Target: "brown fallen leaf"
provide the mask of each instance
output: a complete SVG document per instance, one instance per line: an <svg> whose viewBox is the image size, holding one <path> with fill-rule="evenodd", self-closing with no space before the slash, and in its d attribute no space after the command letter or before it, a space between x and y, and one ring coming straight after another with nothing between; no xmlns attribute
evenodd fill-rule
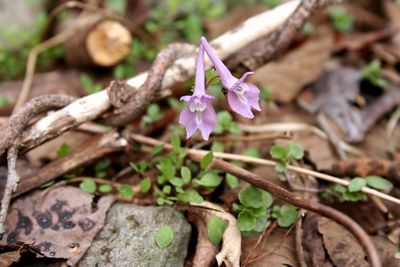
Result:
<svg viewBox="0 0 400 267"><path fill-rule="evenodd" d="M318 222L321 216L315 213L307 211L301 222L301 228L297 230L300 231L300 235L298 239L296 239L297 243L297 250L301 252L297 254L302 256L302 259L298 259L302 262L307 266L333 267L332 263L326 255L326 252L324 248L322 236L318 231Z"/></svg>
<svg viewBox="0 0 400 267"><path fill-rule="evenodd" d="M16 249L11 251L1 253L0 256L0 266L5 267L11 266L14 263L18 263L23 253L28 252L32 252L36 254L38 254L38 252L33 250L28 244L23 244L20 246L15 246Z"/></svg>
<svg viewBox="0 0 400 267"><path fill-rule="evenodd" d="M207 221L209 216L205 210L193 208L189 206L188 209L188 220L193 223L194 223L197 229L198 235L195 254L191 266L194 267L202 267L213 266L216 261L215 257L219 250L218 246L211 243L208 238Z"/></svg>
<svg viewBox="0 0 400 267"><path fill-rule="evenodd" d="M261 243L257 247L257 251L253 251L252 255L250 259L248 259L249 266L253 267L276 266L298 266L297 257L295 251L295 232L293 228L289 229L277 228L271 234L268 238L263 239ZM259 234L257 235L243 238L242 247L242 258L245 260L255 246L259 239Z"/></svg>
<svg viewBox="0 0 400 267"><path fill-rule="evenodd" d="M398 250L397 245L396 245L390 241L387 237L383 236L376 236L372 237L373 242L375 245L381 258L382 264L383 266L388 267L399 267L400 265L400 260L395 258L395 256L394 256Z"/></svg>
<svg viewBox="0 0 400 267"><path fill-rule="evenodd" d="M325 27L321 27L317 31L310 39L298 48L288 53L278 60L267 64L256 70L254 74L249 79L250 81L259 85L266 85L270 87L272 91L273 99L279 102L287 103L292 101L303 87L304 86L312 82L322 73L324 63L329 59L331 51L333 47L333 35L329 29Z"/></svg>
<svg viewBox="0 0 400 267"><path fill-rule="evenodd" d="M367 258L361 246L357 240L351 235L349 231L342 226L331 220L324 217L320 217L318 224L318 229L323 238L324 246L331 260L336 267L351 267L355 266L360 267L368 267L369 265L365 258Z"/></svg>
<svg viewBox="0 0 400 267"><path fill-rule="evenodd" d="M44 196L42 191L36 191L24 197L17 199L10 208L5 227L6 231L1 242L3 244L12 244L18 241L34 245L42 253L46 256L52 258L63 258L68 259L67 263L70 265L75 265L90 246L92 241L103 225L106 213L114 200L112 195L101 197L97 203L93 203L93 197L78 188L72 187L58 187L47 192Z"/></svg>

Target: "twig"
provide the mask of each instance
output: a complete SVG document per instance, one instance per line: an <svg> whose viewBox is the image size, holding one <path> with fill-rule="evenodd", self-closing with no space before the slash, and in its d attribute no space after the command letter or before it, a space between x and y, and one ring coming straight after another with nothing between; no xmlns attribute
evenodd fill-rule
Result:
<svg viewBox="0 0 400 267"><path fill-rule="evenodd" d="M245 181L269 192L276 197L297 207L309 210L331 219L346 227L359 241L364 248L371 266L376 267L382 266L380 260L377 250L369 237L362 228L349 217L346 215L328 206L323 205L317 202L304 199L297 195L283 188L264 178L242 168L222 160L218 159L214 159L210 166L227 172L239 177ZM168 150L172 149L172 145L163 143L157 140L139 135L132 134L131 139L142 144L153 146L159 144L164 144L164 148ZM205 154L203 151L193 150L189 149L187 153L188 157L197 162L200 162ZM301 168L291 166L291 170L300 170L304 172Z"/></svg>
<svg viewBox="0 0 400 267"><path fill-rule="evenodd" d="M19 109L10 117L6 123L2 125L3 130L0 139L0 155L2 155L15 141L21 134L23 130L27 127L30 120L39 114L56 108L61 108L71 103L75 98L66 96L56 95L44 95L35 98Z"/></svg>
<svg viewBox="0 0 400 267"><path fill-rule="evenodd" d="M261 235L259 237L256 243L252 248L243 263L243 267L245 267L252 262L251 259L251 257L255 251L256 251L258 246L264 238L265 238L269 237L272 232L277 226L277 222L275 221L271 222L273 223L268 222L268 224L265 228Z"/></svg>
<svg viewBox="0 0 400 267"><path fill-rule="evenodd" d="M48 49L64 42L72 36L75 32L75 28L71 28L64 31L41 43L32 49L29 54L25 76L23 83L22 88L16 101L13 109L13 113L25 102L28 96L31 86L34 74L36 62L38 55Z"/></svg>
<svg viewBox="0 0 400 267"><path fill-rule="evenodd" d="M142 112L155 97L160 92L161 86L164 76L170 65L179 58L191 53L195 51L195 47L193 45L182 43L173 43L168 46L159 53L148 73L148 77L142 86L137 90L133 90L129 85L125 86L118 86L123 90L113 90L114 87L111 85L108 90L109 97L112 101L112 104L118 108L105 120L105 123L117 126L121 126L130 122L142 113Z"/></svg>
<svg viewBox="0 0 400 267"><path fill-rule="evenodd" d="M261 134L244 136L242 135L234 135L220 136L216 136L210 137L211 141L218 141L225 142L236 141L245 142L260 141L264 140L285 139L290 139L293 137L291 133L287 131L285 132L265 133Z"/></svg>
<svg viewBox="0 0 400 267"><path fill-rule="evenodd" d="M58 177L84 164L105 156L105 155L122 150L126 147L127 141L114 131L110 131L110 132L93 137L77 150L69 154L62 158L52 162L42 168L36 173L30 176L23 178L17 192L14 193L13 197L18 196Z"/></svg>
<svg viewBox="0 0 400 267"><path fill-rule="evenodd" d="M292 132L301 131L310 131L322 139L327 140L329 139L326 133L317 127L306 123L296 122L285 122L283 123L271 123L260 125L253 125L239 124L239 128L243 131L253 133L271 132L280 131L288 131ZM360 156L364 156L364 153L358 149L346 143L341 140L338 140L338 143L343 150L349 153Z"/></svg>
<svg viewBox="0 0 400 267"><path fill-rule="evenodd" d="M329 142L341 160L345 160L347 159L347 155L346 154L340 145L340 141L341 141L338 137L333 131L327 120L326 115L323 113L319 113L317 116L317 120L319 124L326 134L328 138Z"/></svg>
<svg viewBox="0 0 400 267"><path fill-rule="evenodd" d="M242 51L237 54L227 63L232 66L242 63L247 69L255 69L259 66L269 61L279 53L286 49L304 24L312 12L317 6L319 0L302 0L295 11L280 28L271 34L266 38L261 39L247 47Z"/></svg>
<svg viewBox="0 0 400 267"><path fill-rule="evenodd" d="M18 183L20 179L16 169L18 167L16 166L18 153L18 145L14 144L8 151L7 158L8 169L7 180L3 195L1 202L0 219L0 235L2 236L5 231L4 226L8 212L9 205L11 200L11 195L17 188Z"/></svg>

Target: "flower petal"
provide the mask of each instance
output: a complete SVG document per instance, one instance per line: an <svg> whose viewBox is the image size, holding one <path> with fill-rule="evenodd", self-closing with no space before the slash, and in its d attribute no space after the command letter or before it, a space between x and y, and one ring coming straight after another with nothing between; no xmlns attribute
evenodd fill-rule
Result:
<svg viewBox="0 0 400 267"><path fill-rule="evenodd" d="M186 129L186 134L187 138L189 138L195 133L198 128L195 117L195 113L191 112L189 108L189 105L188 105L181 111L179 119L179 123L183 125Z"/></svg>
<svg viewBox="0 0 400 267"><path fill-rule="evenodd" d="M199 128L201 132L202 136L205 140L208 140L210 134L213 130L217 123L217 117L215 112L212 106L210 105L208 105L206 109L202 112L202 118Z"/></svg>
<svg viewBox="0 0 400 267"><path fill-rule="evenodd" d="M189 100L193 97L189 95L185 95L187 96L183 96L179 99L182 101L191 101Z"/></svg>
<svg viewBox="0 0 400 267"><path fill-rule="evenodd" d="M217 55L214 50L208 42L205 37L201 37L201 43L204 47L205 50L213 65L220 77L221 81L224 86L224 87L229 88L233 86L238 79L233 76L229 70L222 61Z"/></svg>
<svg viewBox="0 0 400 267"><path fill-rule="evenodd" d="M244 117L252 119L254 116L252 112L251 113L250 104L246 101L245 103L241 101L240 100L236 93L232 91L228 91L228 96L227 94L228 102L229 104L233 111L234 111Z"/></svg>
<svg viewBox="0 0 400 267"><path fill-rule="evenodd" d="M229 90L233 90L240 86L243 82L244 84L244 82L247 77L248 76L254 73L255 72L247 72L243 74L241 78L236 81L234 85L230 88L229 89Z"/></svg>
<svg viewBox="0 0 400 267"><path fill-rule="evenodd" d="M194 91L194 95L204 95L205 93L205 75L204 56L204 49L203 45L200 44L200 45L198 53L198 58L196 68L195 82Z"/></svg>
<svg viewBox="0 0 400 267"><path fill-rule="evenodd" d="M259 98L260 90L255 85L248 83L242 83L241 85L245 90L245 95L251 107L259 111L261 111L261 109L259 103Z"/></svg>

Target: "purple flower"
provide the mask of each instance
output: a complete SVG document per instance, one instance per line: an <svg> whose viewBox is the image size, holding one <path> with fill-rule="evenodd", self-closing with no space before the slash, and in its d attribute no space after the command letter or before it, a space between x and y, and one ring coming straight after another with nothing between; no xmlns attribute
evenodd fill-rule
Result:
<svg viewBox="0 0 400 267"><path fill-rule="evenodd" d="M195 133L197 129L199 129L203 138L206 140L208 140L210 134L215 126L217 122L216 114L211 104L214 97L206 94L205 89L205 79L204 56L204 47L200 44L196 71L194 92L192 96L183 96L180 100L189 102L188 104L182 111L179 118L179 123L183 125L186 129L187 138L191 137Z"/></svg>
<svg viewBox="0 0 400 267"><path fill-rule="evenodd" d="M261 110L259 103L259 89L255 85L248 83L244 82L248 75L253 74L253 72L247 72L239 79L235 78L221 60L216 54L213 49L204 37L201 37L201 43L204 47L205 51L208 55L213 65L220 77L223 85L228 91L227 96L229 104L233 111L234 111L246 118L255 118L250 108L253 108L259 111Z"/></svg>

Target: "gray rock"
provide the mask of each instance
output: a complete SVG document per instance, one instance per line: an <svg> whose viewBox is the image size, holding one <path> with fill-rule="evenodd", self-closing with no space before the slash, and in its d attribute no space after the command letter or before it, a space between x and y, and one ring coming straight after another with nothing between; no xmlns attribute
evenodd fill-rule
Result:
<svg viewBox="0 0 400 267"><path fill-rule="evenodd" d="M131 204L123 204L117 203L112 206L107 215L105 225L85 255L80 262L78 266L96 266L100 267L107 266L130 267L173 267L183 266L186 255L191 232L191 227L182 214L171 207L144 207ZM170 246L164 249L158 249L155 239L158 229L164 225L168 225L174 230L174 239Z"/></svg>

